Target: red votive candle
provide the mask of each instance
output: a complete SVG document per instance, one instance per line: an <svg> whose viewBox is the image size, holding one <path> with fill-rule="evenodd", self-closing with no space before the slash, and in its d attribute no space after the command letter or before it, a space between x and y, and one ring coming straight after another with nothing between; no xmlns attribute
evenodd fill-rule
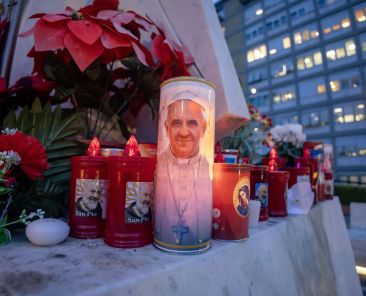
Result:
<svg viewBox="0 0 366 296"><path fill-rule="evenodd" d="M154 173L156 165L156 159L152 158L133 156L134 157L120 156L110 156L108 159L108 168L110 189L107 210L107 219L104 237L104 241L109 245L114 247L127 248L140 247L153 242L152 230L151 207L153 192Z"/></svg>
<svg viewBox="0 0 366 296"><path fill-rule="evenodd" d="M70 200L69 206L70 226L70 236L77 238L95 238L102 237L104 229L104 224L103 220L106 216L106 204L108 191L107 168L106 158L99 156L77 156L71 158Z"/></svg>
<svg viewBox="0 0 366 296"><path fill-rule="evenodd" d="M312 189L314 193L314 203L318 202L317 189L316 191L318 176L318 160L313 158L301 157L303 158L295 158L295 167L299 168L308 167L310 170L310 181Z"/></svg>
<svg viewBox="0 0 366 296"><path fill-rule="evenodd" d="M285 171L270 171L269 174L269 189L268 210L269 216L276 217L283 217L288 215L287 208L287 191L288 185L289 173Z"/></svg>
<svg viewBox="0 0 366 296"><path fill-rule="evenodd" d="M215 163L214 166L213 191L213 230L212 234L214 239L231 240L240 240L248 238L248 228L250 188L250 174L249 165L221 163Z"/></svg>
<svg viewBox="0 0 366 296"><path fill-rule="evenodd" d="M310 182L310 168L308 167L299 168L293 167L289 167L284 170L288 171L290 174L288 184L288 188L290 188L294 185L299 182Z"/></svg>
<svg viewBox="0 0 366 296"><path fill-rule="evenodd" d="M268 176L269 166L250 166L250 193L251 191L250 199L255 200L259 200L261 203L259 221L263 221L268 220Z"/></svg>
<svg viewBox="0 0 366 296"><path fill-rule="evenodd" d="M286 167L287 159L283 157L279 157L275 148L272 148L270 152L270 153L269 157L264 157L262 160L263 165L265 165L269 166L269 171L274 171L282 169Z"/></svg>

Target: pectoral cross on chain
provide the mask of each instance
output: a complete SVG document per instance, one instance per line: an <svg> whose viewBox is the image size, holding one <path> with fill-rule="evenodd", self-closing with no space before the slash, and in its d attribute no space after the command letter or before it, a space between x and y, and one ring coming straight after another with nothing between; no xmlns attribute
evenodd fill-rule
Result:
<svg viewBox="0 0 366 296"><path fill-rule="evenodd" d="M176 233L175 234L176 243L179 245L182 241L183 235L189 232L189 227L185 226L184 227L184 223L181 218L180 220L179 218L177 225L173 225L172 228L172 232Z"/></svg>

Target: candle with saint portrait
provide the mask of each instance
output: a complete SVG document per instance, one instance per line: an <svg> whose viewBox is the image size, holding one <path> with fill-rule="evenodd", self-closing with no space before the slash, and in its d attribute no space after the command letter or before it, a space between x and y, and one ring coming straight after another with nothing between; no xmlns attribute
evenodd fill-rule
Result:
<svg viewBox="0 0 366 296"><path fill-rule="evenodd" d="M250 165L241 164L215 163L214 166L213 193L213 239L232 240L242 240L248 238L249 210L250 188Z"/></svg>
<svg viewBox="0 0 366 296"><path fill-rule="evenodd" d="M108 157L108 171L110 188L108 200L107 213L107 220L105 230L104 241L110 246L123 248L133 248L143 246L152 242L153 238L152 231L152 224L151 209L153 194L154 173L156 165L156 158L141 157L136 139L132 135L125 147L125 156L112 156Z"/></svg>
<svg viewBox="0 0 366 296"><path fill-rule="evenodd" d="M156 190L154 200L154 245L162 250L174 253L198 253L209 249L211 245L212 211L212 188L214 149L214 99L215 93L213 84L205 80L193 77L178 77L162 82L161 89L157 161L156 180Z"/></svg>
<svg viewBox="0 0 366 296"><path fill-rule="evenodd" d="M103 236L104 226L104 220L106 217L106 205L108 190L108 180L106 158L101 156L99 141L95 137L90 144L88 150L88 156L76 156L71 158L70 200L69 206L70 226L70 236L78 238L97 238Z"/></svg>
<svg viewBox="0 0 366 296"><path fill-rule="evenodd" d="M269 166L256 166L252 165L250 168L250 199L260 201L261 207L260 205L260 210L259 221L264 221L268 220L268 192L269 188L268 183L268 178Z"/></svg>

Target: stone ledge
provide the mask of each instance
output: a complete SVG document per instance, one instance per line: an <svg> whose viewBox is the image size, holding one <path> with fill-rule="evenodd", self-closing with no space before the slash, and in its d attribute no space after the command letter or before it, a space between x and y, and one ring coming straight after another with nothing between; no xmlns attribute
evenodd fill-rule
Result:
<svg viewBox="0 0 366 296"><path fill-rule="evenodd" d="M353 228L358 228L365 229L366 231L366 203L351 202L350 207L350 226Z"/></svg>
<svg viewBox="0 0 366 296"><path fill-rule="evenodd" d="M69 238L61 245L50 247L37 247L30 244L22 234L18 234L10 244L0 247L1 259L0 295L145 295L298 295L362 295L360 283L355 268L355 262L338 198L315 205L308 215L290 216L286 218L271 218L268 222L260 223L259 227L250 230L250 238L243 242L230 242L214 241L213 248L205 254L189 256L173 255L160 252L150 245L139 249L117 249L106 246L101 239L95 240L78 240Z"/></svg>

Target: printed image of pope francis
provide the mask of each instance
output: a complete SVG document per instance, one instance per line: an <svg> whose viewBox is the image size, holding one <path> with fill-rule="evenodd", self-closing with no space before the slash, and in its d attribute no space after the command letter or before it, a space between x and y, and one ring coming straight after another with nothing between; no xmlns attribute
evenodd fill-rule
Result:
<svg viewBox="0 0 366 296"><path fill-rule="evenodd" d="M209 164L205 156L200 150L201 141L206 136L207 121L205 115L205 108L200 99L196 94L190 91L180 91L165 106L167 115L164 121L164 131L169 143L165 149L158 155L156 185L156 193L154 203L155 218L154 239L155 244L161 247L189 249L194 249L207 244L211 239L212 217L212 183L210 177Z"/></svg>

